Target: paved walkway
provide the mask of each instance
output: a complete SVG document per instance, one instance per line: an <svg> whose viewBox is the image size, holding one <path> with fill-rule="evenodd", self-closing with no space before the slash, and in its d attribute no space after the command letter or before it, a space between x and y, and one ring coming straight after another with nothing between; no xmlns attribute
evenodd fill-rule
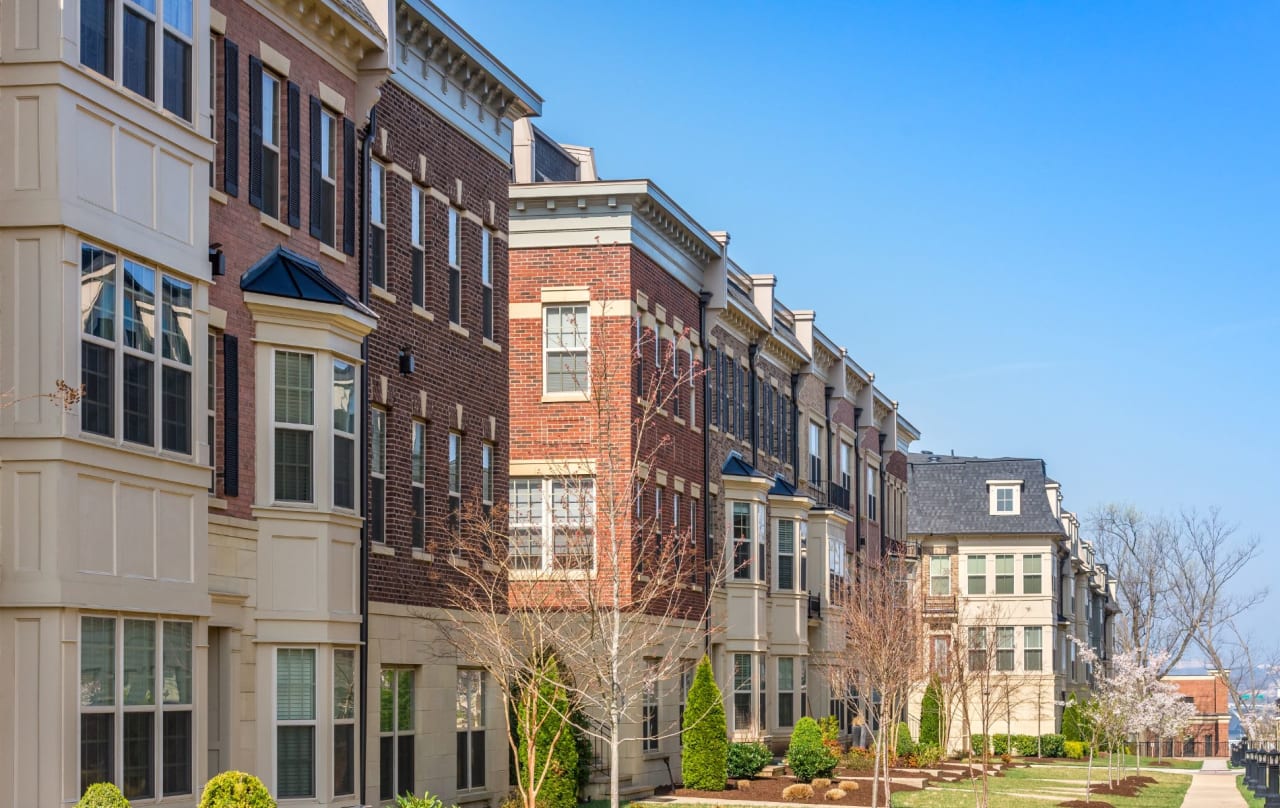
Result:
<svg viewBox="0 0 1280 808"><path fill-rule="evenodd" d="M1180 808L1246 808L1247 804L1239 792L1236 783L1237 771L1228 770L1226 760L1221 758L1205 759L1202 769L1193 773L1192 783Z"/></svg>

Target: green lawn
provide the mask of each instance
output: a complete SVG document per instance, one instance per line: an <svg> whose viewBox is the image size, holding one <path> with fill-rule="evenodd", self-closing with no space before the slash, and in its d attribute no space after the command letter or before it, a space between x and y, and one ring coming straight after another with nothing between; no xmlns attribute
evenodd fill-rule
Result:
<svg viewBox="0 0 1280 808"><path fill-rule="evenodd" d="M1252 791L1246 788L1243 784L1243 775L1239 775L1236 779L1237 788L1245 799L1250 808L1263 808L1265 800L1254 796Z"/></svg>
<svg viewBox="0 0 1280 808"><path fill-rule="evenodd" d="M989 778L990 804L1002 808L1044 808L1053 804L1042 797L1052 795L1061 797L1061 801L1083 798L1086 770L1081 766L1035 766L1009 770L1004 777ZM1179 808L1190 784L1190 777L1184 774L1157 772L1149 774L1159 782L1149 786L1136 798L1097 795L1097 799L1105 801L1119 808ZM967 782L937 784L923 791L900 793L894 796L893 808L968 808L974 805L974 793L971 785ZM1105 768L1094 767L1094 783L1105 777ZM1021 795L1040 795L1040 798Z"/></svg>

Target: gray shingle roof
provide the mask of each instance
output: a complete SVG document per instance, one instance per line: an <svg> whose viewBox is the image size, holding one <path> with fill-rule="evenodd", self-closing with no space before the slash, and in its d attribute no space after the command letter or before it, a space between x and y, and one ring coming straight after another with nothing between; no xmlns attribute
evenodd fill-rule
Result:
<svg viewBox="0 0 1280 808"><path fill-rule="evenodd" d="M332 0L335 6L344 10L351 16L369 28L371 33L381 36L383 31L362 0Z"/></svg>
<svg viewBox="0 0 1280 808"><path fill-rule="evenodd" d="M908 510L908 532L913 535L930 534L1062 534L1064 529L1051 510L1045 491L1046 475L1043 459L962 457L911 453L908 458L909 503ZM1021 480L1020 513L1016 515L996 516L991 514L987 480Z"/></svg>

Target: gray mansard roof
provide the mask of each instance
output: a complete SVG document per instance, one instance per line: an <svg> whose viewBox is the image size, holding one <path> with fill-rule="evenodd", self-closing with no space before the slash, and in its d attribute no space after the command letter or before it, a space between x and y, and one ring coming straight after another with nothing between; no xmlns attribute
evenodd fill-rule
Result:
<svg viewBox="0 0 1280 808"><path fill-rule="evenodd" d="M909 500L908 533L914 535L944 534L1062 534L1064 529L1051 510L1045 490L1046 478L1044 461L1037 459L960 457L945 455L911 453L908 460ZM988 484L992 480L1021 480L1020 514L997 516L991 514Z"/></svg>

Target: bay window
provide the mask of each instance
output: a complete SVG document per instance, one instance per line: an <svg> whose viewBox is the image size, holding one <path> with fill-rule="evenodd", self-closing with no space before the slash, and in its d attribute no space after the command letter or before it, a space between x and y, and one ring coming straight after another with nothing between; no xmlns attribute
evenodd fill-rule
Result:
<svg viewBox="0 0 1280 808"><path fill-rule="evenodd" d="M313 502L313 477L314 393L315 357L310 354L284 350L275 352L274 391L274 492L276 501Z"/></svg>
<svg viewBox="0 0 1280 808"><path fill-rule="evenodd" d="M276 655L276 796L281 799L294 798L307 798L315 796L316 740L316 650L309 648L279 648Z"/></svg>
<svg viewBox="0 0 1280 808"><path fill-rule="evenodd" d="M354 365L335 358L333 365L332 403L333 411L333 494L335 507L351 509L355 507L356 445L356 431L357 427L356 406L358 395L356 388L356 373Z"/></svg>
<svg viewBox="0 0 1280 808"><path fill-rule="evenodd" d="M734 661L733 676L733 731L744 731L752 728L753 683L752 678L752 654L746 653L737 653L732 656Z"/></svg>
<svg viewBox="0 0 1280 808"><path fill-rule="evenodd" d="M985 670L987 666L987 633L985 627L969 627L967 632L968 648L968 667L970 672L980 672Z"/></svg>
<svg viewBox="0 0 1280 808"><path fill-rule="evenodd" d="M751 509L750 503L742 502L733 502L732 507L732 573L734 580L752 581L752 547L753 543Z"/></svg>
<svg viewBox="0 0 1280 808"><path fill-rule="evenodd" d="M967 560L967 594L972 595L986 595L986 555L968 555Z"/></svg>
<svg viewBox="0 0 1280 808"><path fill-rule="evenodd" d="M113 80L118 70L124 87L149 101L156 101L156 85L162 86L161 104L165 110L189 122L192 116L192 59L194 27L192 0L80 0L80 65ZM122 47L116 48L116 18L121 20L120 29ZM156 58L157 47L161 53L161 59Z"/></svg>
<svg viewBox="0 0 1280 808"><path fill-rule="evenodd" d="M995 594L1014 594L1014 556L1010 554L996 554L995 559Z"/></svg>
<svg viewBox="0 0 1280 808"><path fill-rule="evenodd" d="M776 589L780 591L792 591L795 587L795 567L796 557L795 534L795 521L788 519L782 519L777 521L776 542Z"/></svg>
<svg viewBox="0 0 1280 808"><path fill-rule="evenodd" d="M1024 627L1024 670L1029 671L1038 671L1042 670L1043 646L1043 632L1041 627Z"/></svg>
<svg viewBox="0 0 1280 808"><path fill-rule="evenodd" d="M996 662L996 667L998 671L1006 672L1014 670L1015 652L1015 636L1013 627L997 627L996 632L996 647L997 651Z"/></svg>
<svg viewBox="0 0 1280 808"><path fill-rule="evenodd" d="M659 747L659 682L657 676L658 662L651 660L646 660L646 675L644 681L642 695L642 752L657 751Z"/></svg>

